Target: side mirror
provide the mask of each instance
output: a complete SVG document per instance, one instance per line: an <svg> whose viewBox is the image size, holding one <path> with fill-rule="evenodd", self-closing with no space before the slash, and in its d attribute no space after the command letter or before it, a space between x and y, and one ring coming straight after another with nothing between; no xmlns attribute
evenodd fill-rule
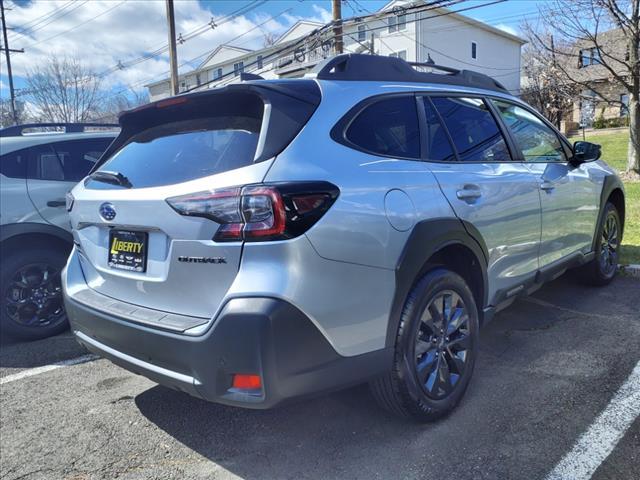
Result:
<svg viewBox="0 0 640 480"><path fill-rule="evenodd" d="M578 165L585 163L595 161L599 159L601 155L601 145L583 141L576 141L573 146L573 156L571 160L571 164Z"/></svg>

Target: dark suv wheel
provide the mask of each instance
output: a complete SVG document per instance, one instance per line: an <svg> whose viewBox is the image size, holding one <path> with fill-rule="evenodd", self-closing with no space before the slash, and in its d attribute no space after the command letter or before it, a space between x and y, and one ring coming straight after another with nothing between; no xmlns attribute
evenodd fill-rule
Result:
<svg viewBox="0 0 640 480"><path fill-rule="evenodd" d="M43 247L27 246L23 248L17 248L7 252L3 251L2 265L0 269L0 327L3 333L16 337L28 340L40 339L60 333L69 327L64 310L60 279L60 273L66 261L67 251Z"/></svg>
<svg viewBox="0 0 640 480"><path fill-rule="evenodd" d="M606 285L612 281L617 272L622 234L622 227L619 214L616 208L611 202L607 202L603 210L598 229L596 233L595 252L595 258L590 262L582 267L580 279L589 284L599 286Z"/></svg>
<svg viewBox="0 0 640 480"><path fill-rule="evenodd" d="M442 267L428 273L418 281L409 294L403 310L396 339L394 364L391 372L371 382L372 392L382 407L396 414L423 422L436 420L450 412L460 401L470 381L476 359L479 333L478 314L473 295L466 283L459 275Z"/></svg>

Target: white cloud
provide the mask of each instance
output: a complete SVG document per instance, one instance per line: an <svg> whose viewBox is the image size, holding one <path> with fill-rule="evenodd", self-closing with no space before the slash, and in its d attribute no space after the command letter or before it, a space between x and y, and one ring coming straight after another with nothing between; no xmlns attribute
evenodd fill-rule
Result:
<svg viewBox="0 0 640 480"><path fill-rule="evenodd" d="M114 0L91 0L60 10L69 0L36 1L26 4L14 5L7 18L10 27L27 24L55 11L59 13L68 12L47 24L43 22L26 31L14 30L9 39L11 48L25 48L25 53L11 56L14 75L25 76L28 71L45 62L53 55L78 57L89 67L98 72L105 72L121 62L125 63L149 53L168 44L164 1L130 0L121 3ZM178 64L197 58L194 62L181 68L181 72L189 70L205 58L205 53L214 49L222 43L232 42L245 48L261 48L265 32L280 34L301 17L289 14L267 21L271 15L254 11L222 24L222 15L216 13L215 20L219 25L213 29L207 27L204 33L178 45ZM104 80L106 88L131 85L140 90L145 83L163 78L169 70L168 54L164 53L153 58L110 74ZM196 0L184 0L176 3L176 32L184 36L209 22L213 15ZM314 16L310 19L323 22L330 21L330 12L313 4ZM282 9L294 7L292 3ZM257 24L268 22L257 28ZM231 41L241 35L237 41Z"/></svg>

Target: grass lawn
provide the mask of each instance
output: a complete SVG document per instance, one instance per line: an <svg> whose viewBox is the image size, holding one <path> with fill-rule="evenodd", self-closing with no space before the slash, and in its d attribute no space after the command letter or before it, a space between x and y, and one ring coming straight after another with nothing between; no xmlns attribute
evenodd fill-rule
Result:
<svg viewBox="0 0 640 480"><path fill-rule="evenodd" d="M640 182L625 182L626 212L625 228L621 254L620 264L640 264ZM618 171L625 171L626 165L629 131L618 133L591 133L586 135L586 141L600 144L602 148L602 158L613 168ZM569 140L573 141L582 140L582 135Z"/></svg>

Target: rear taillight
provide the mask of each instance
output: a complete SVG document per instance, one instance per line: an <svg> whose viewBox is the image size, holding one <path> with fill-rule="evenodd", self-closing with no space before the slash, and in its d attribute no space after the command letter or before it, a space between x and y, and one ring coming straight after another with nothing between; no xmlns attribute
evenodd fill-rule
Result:
<svg viewBox="0 0 640 480"><path fill-rule="evenodd" d="M257 185L201 192L166 199L172 208L182 215L208 218L220 224L213 240L218 242L239 241L256 241L279 240L293 238L305 232L320 219L333 203L339 194L338 188L328 182L300 182Z"/></svg>

